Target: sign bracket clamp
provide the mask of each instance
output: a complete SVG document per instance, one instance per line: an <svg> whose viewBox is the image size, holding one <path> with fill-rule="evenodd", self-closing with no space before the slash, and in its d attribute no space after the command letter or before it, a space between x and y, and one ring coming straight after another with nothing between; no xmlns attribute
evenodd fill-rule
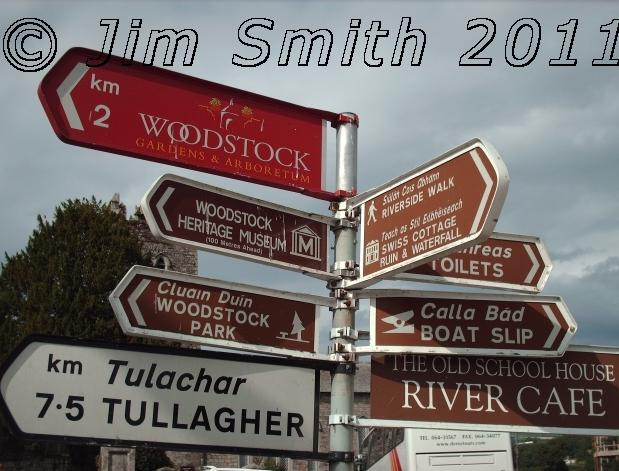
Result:
<svg viewBox="0 0 619 471"><path fill-rule="evenodd" d="M349 326L344 327L332 328L330 331L330 339L341 339L354 340L358 340L359 335L357 330Z"/></svg>
<svg viewBox="0 0 619 471"><path fill-rule="evenodd" d="M335 280L334 286L330 286L331 290L330 296L335 299L335 303L333 307L330 308L331 310L344 308L344 309L353 307L358 308L358 300L353 295L353 293L338 286L341 280Z"/></svg>
<svg viewBox="0 0 619 471"><path fill-rule="evenodd" d="M355 426L358 422L358 418L356 415L338 414L329 415L329 425L342 425Z"/></svg>
<svg viewBox="0 0 619 471"><path fill-rule="evenodd" d="M340 202L335 201L330 203L329 209L334 213L335 220L332 224L332 230L338 230L344 228L357 228L360 223L360 210L356 207L348 207L346 201Z"/></svg>
<svg viewBox="0 0 619 471"><path fill-rule="evenodd" d="M354 453L352 452L337 451L333 451L328 453L328 462L345 462L349 463L354 462Z"/></svg>
<svg viewBox="0 0 619 471"><path fill-rule="evenodd" d="M357 360L357 354L353 350L352 345L338 342L330 344L328 348L329 360L333 362L338 362L338 367L341 365L345 365L349 364L354 365ZM345 374L353 374L347 371L346 370Z"/></svg>
<svg viewBox="0 0 619 471"><path fill-rule="evenodd" d="M354 277L358 276L359 272L358 265L355 260L347 260L343 261L339 261L335 262L332 266L332 273L338 276L343 277ZM333 289L337 283L342 280L335 280L335 283L328 287Z"/></svg>

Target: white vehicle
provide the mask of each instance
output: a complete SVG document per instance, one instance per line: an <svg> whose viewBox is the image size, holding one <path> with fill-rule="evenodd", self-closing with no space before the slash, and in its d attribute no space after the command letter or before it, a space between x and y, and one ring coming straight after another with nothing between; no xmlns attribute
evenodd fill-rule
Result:
<svg viewBox="0 0 619 471"><path fill-rule="evenodd" d="M513 466L510 437L508 433L473 431L462 431L431 429L409 429L373 428L362 442L361 449L361 469L365 471L513 471Z"/></svg>

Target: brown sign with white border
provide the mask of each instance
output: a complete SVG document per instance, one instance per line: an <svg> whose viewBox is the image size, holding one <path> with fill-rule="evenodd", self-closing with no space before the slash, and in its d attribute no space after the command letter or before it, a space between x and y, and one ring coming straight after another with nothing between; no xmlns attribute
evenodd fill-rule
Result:
<svg viewBox="0 0 619 471"><path fill-rule="evenodd" d="M543 243L539 238L521 235L494 233L491 237L480 243L460 251L453 252L446 256L416 267L399 274L395 278L404 280L465 285L536 293L541 292L549 276L552 266L551 262Z"/></svg>
<svg viewBox="0 0 619 471"><path fill-rule="evenodd" d="M571 347L561 358L509 358L410 354L398 355L375 355L372 359L371 390L380 394L371 394L371 419L360 421L361 426L384 426L444 428L449 423L451 428L601 435L616 435L619 431L619 423L615 408L619 400L619 382L616 374L619 369L619 349L599 347Z"/></svg>
<svg viewBox="0 0 619 471"><path fill-rule="evenodd" d="M458 249L468 247L489 237L497 220L507 192L508 182L507 170L501 158L490 145L479 139L474 139L452 150L421 167L380 187L350 199L348 203L350 208L359 208L361 217L360 278L346 283L349 288L364 287Z"/></svg>
<svg viewBox="0 0 619 471"><path fill-rule="evenodd" d="M173 175L164 175L157 180L143 198L142 209L152 233L159 238L172 243L176 243L302 272L322 278L334 278L329 272L328 251L329 224L334 220L324 216L314 215L249 197Z"/></svg>
<svg viewBox="0 0 619 471"><path fill-rule="evenodd" d="M301 357L318 358L318 321L320 305L331 306L334 302L329 298L291 293L235 283L226 282L146 267L134 266L126 275L110 296L110 301L123 331L130 335L150 337L259 352Z"/></svg>
<svg viewBox="0 0 619 471"><path fill-rule="evenodd" d="M366 290L359 293L363 296L371 296L370 313L370 350L382 352L402 352L495 355L548 356L562 355L576 330L576 322L560 297L511 295L393 290ZM357 347L360 352L365 347Z"/></svg>

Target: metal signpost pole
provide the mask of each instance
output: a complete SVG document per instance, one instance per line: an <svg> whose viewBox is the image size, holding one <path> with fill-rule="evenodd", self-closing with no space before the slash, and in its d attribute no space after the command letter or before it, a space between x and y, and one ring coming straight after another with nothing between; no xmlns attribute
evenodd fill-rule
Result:
<svg viewBox="0 0 619 471"><path fill-rule="evenodd" d="M343 354L356 340L355 321L356 304L341 287L342 279L353 278L356 274L355 268L356 248L356 226L347 212L345 203L335 203L335 216L339 222L334 229L335 235L334 265L332 270L343 278L329 284L338 303L333 310L331 352L339 356L341 361L332 377L330 404L330 471L353 471L353 428L349 425L353 415L354 375L356 368L354 354ZM357 181L357 139L358 117L351 113L345 113L340 116L337 131L337 156L336 182L337 190L344 196L355 192Z"/></svg>

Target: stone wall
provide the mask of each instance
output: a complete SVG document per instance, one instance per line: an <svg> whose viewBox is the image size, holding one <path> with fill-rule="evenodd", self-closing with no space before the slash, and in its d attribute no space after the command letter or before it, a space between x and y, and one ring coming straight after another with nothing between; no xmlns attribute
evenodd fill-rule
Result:
<svg viewBox="0 0 619 471"><path fill-rule="evenodd" d="M151 261L152 265L178 272L193 274L197 274L198 270L197 261L197 250L178 245L172 245L156 240L152 235L144 219L141 217L130 221L134 230L137 234L143 245L145 250L151 257ZM165 263L166 259L168 263Z"/></svg>

